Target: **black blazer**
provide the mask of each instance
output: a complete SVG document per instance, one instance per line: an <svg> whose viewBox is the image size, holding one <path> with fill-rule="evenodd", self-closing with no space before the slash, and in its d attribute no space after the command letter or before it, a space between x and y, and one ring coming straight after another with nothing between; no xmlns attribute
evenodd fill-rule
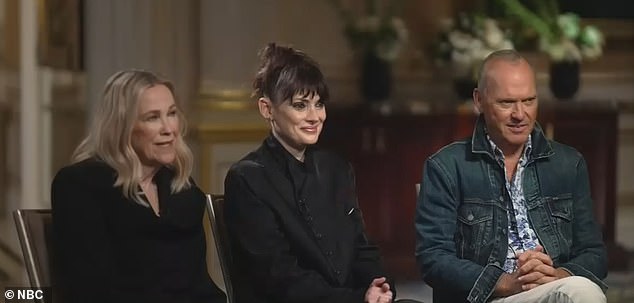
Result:
<svg viewBox="0 0 634 303"><path fill-rule="evenodd" d="M347 162L332 153L311 149L307 150L305 162L307 175L303 192L296 193L293 181L287 168L290 154L270 135L259 149L251 153L231 167L225 180L225 217L232 245L232 253L236 272L233 277L238 303L340 302L361 303L373 278L385 276L380 263L380 255L377 247L369 244L365 234L361 212L358 208L353 170Z"/></svg>
<svg viewBox="0 0 634 303"><path fill-rule="evenodd" d="M114 187L116 172L102 161L87 160L63 168L57 173L52 184L53 250L56 280L53 291L61 294L64 303L82 302L225 302L225 296L214 284L207 273L205 236L202 224L206 198L199 188L194 185L186 190L172 194L169 187L174 173L169 168L161 168L154 178L158 189L160 217L156 216L151 208L143 206L124 197L120 187Z"/></svg>

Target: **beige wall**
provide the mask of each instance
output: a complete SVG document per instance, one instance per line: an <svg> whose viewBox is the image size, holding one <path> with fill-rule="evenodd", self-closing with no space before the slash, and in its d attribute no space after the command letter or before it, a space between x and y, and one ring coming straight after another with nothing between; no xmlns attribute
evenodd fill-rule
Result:
<svg viewBox="0 0 634 303"><path fill-rule="evenodd" d="M255 111L209 111L195 104L222 101L227 98L222 92L241 91L228 99L247 101L251 78L257 66L257 51L269 41L290 44L307 52L321 64L331 87L335 104L359 103L357 63L341 32L341 20L325 0L85 0L85 72L69 86L64 81L54 88L54 105L52 109L55 141L52 159L55 168L61 165L83 133L81 129L91 105L99 96L106 78L117 70L125 68L143 68L158 71L175 81L181 99L189 106L194 127L202 124L221 125L261 123ZM447 17L470 2L465 0L447 1L408 1L404 17L410 28L410 46L396 64L395 103L415 101L440 102L454 102L450 84L429 62L422 48L435 35L440 17ZM619 140L618 188L622 203L634 200L634 105L634 56L626 41L624 50L609 51L598 62L584 63L583 85L577 97L587 100L618 100L626 105L621 118ZM5 13L2 19L2 69L0 85L0 102L14 100L17 88L15 71L19 54L16 13L18 0L2 0L0 4ZM546 71L547 63L541 55L528 54L537 66L540 95L549 96ZM4 169L7 184L20 177L15 165L19 150L0 153L9 167ZM19 132L14 119L7 132L8 146L17 146ZM235 149L219 147L214 153L225 162L236 154ZM606 32L630 39L632 32L612 31L609 26ZM212 186L215 191L220 186L216 179ZM350 0L349 3L362 3L362 0ZM213 97L198 98L204 93Z"/></svg>
<svg viewBox="0 0 634 303"><path fill-rule="evenodd" d="M249 90L252 77L257 67L258 61L257 52L270 41L282 44L288 44L305 51L315 58L321 64L325 74L334 79L349 77L349 66L352 56L340 31L341 24L334 10L328 5L328 1L296 0L265 0L261 1L245 0L233 0L231 1L201 1L200 18L201 89L206 92L216 92L220 90Z"/></svg>

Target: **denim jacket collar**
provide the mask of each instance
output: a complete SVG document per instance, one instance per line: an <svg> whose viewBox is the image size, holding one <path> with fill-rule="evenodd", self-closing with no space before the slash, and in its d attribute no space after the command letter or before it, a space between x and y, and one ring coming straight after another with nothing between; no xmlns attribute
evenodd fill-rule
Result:
<svg viewBox="0 0 634 303"><path fill-rule="evenodd" d="M486 126L483 114L480 114L476 121L476 125L473 132L471 143L471 153L488 155L491 159L495 159L493 151L487 139L485 127ZM539 123L535 122L534 128L531 133L532 141L531 159L535 160L552 156L554 152L552 146L545 136Z"/></svg>

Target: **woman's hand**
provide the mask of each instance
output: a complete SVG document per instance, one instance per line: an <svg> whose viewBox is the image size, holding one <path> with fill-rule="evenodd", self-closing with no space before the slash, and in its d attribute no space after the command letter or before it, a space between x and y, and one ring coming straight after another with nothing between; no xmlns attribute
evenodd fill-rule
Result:
<svg viewBox="0 0 634 303"><path fill-rule="evenodd" d="M365 294L365 302L370 303L391 303L393 295L390 289L390 285L386 281L386 277L380 277L382 278L377 278L373 280Z"/></svg>

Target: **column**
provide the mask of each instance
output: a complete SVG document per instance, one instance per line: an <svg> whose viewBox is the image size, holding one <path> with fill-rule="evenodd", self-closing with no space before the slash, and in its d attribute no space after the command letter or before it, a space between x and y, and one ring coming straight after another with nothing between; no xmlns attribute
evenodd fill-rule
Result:
<svg viewBox="0 0 634 303"><path fill-rule="evenodd" d="M41 171L40 158L40 147L38 143L40 139L39 119L41 110L38 98L38 80L36 51L37 31L37 11L36 0L22 0L20 4L20 88L20 148L21 152L20 159L20 169L21 177L20 188L21 208L42 208L44 203L41 199L42 195L40 191L41 180L40 175Z"/></svg>

